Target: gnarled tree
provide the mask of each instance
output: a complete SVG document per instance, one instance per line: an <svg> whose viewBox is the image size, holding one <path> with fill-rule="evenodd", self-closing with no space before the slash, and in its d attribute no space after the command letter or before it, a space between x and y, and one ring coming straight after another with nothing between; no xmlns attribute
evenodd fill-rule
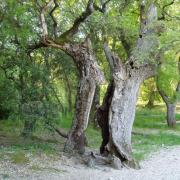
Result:
<svg viewBox="0 0 180 180"><path fill-rule="evenodd" d="M98 65L95 57L92 50L90 39L87 37L84 42L72 42L72 38L78 31L79 27L94 11L94 0L89 0L86 8L84 12L78 17L75 20L72 27L60 35L58 37L57 30L57 26L58 24L54 16L53 12L58 8L58 4L56 0L51 0L42 8L40 16L42 31L42 35L41 42L36 45L31 47L31 50L41 47L52 47L57 48L63 51L70 56L71 56L74 61L79 72L79 86L78 86L74 119L68 137L67 141L65 145L65 151L69 151L76 150L80 153L83 153L85 150L85 136L84 131L86 130L88 123L89 115L93 99L96 86L96 83L101 84L104 78L103 74ZM47 25L45 18L45 14L53 5L53 7L49 14L51 17L54 23L53 29L55 38L49 37Z"/></svg>
<svg viewBox="0 0 180 180"><path fill-rule="evenodd" d="M153 3L149 6L147 11L145 10L147 5L145 0L141 2L140 9L140 34L137 43L136 47L132 49L131 53L129 57L126 61L122 61L118 56L111 52L109 48L107 43L104 44L104 48L105 54L111 66L112 70L112 80L108 88L103 104L99 109L99 117L98 121L102 129L103 141L100 149L101 153L108 153L113 154L117 157L125 164L131 167L138 167L133 158L132 152L131 141L132 126L134 121L136 104L137 100L138 93L141 83L146 79L150 77L155 75L158 61L157 62L159 51L157 50L159 46L158 37L161 33L163 29L159 23L157 23L157 8Z"/></svg>

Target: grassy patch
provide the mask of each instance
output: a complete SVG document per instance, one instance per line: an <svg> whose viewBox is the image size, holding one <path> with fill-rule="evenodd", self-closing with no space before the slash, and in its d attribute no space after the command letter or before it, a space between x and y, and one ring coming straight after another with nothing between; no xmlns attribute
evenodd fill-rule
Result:
<svg viewBox="0 0 180 180"><path fill-rule="evenodd" d="M164 106L156 106L155 108L150 110L142 107L138 107L134 124L133 129L138 132L147 133L144 135L133 135L132 137L133 151L136 159L141 160L145 158L148 154L159 149L159 148L169 146L180 145L180 124L177 124L176 129L168 129L166 122L166 115ZM1 121L0 126L0 143L5 142L6 147L0 148L0 160L6 158L8 152L12 152L16 153L21 152L25 154L29 152L33 154L44 153L48 155L57 155L59 152L59 145L56 140L44 140L40 138L48 135L48 133L53 133L45 130L41 123L39 123L34 134L37 136L32 138L25 140L17 136L22 129L22 124L17 119L17 122L10 120L5 121ZM86 131L86 135L88 139L88 146L91 148L99 149L101 142L101 134L100 129L94 129L91 123ZM72 113L67 115L62 115L58 126L67 130L71 127L72 117ZM21 157L16 155L15 156L14 161L21 161ZM180 119L180 114L176 114L177 121ZM61 144L61 150L63 145L63 141L59 143ZM12 130L15 124L16 128ZM21 154L23 158L24 155Z"/></svg>
<svg viewBox="0 0 180 180"><path fill-rule="evenodd" d="M13 163L21 165L29 163L29 158L27 157L26 156L24 152L15 152L15 153L11 155L11 160Z"/></svg>
<svg viewBox="0 0 180 180"><path fill-rule="evenodd" d="M97 148L95 149L99 148L102 140L101 138L101 134L100 129L95 129L90 125L87 130L86 133L86 134L88 141L88 146L92 148Z"/></svg>
<svg viewBox="0 0 180 180"><path fill-rule="evenodd" d="M179 145L180 145L180 136L175 135L166 133L164 132L162 132L156 135L152 134L151 134L147 136L135 135L132 138L133 148L134 154L136 159L141 160L145 158L146 156L152 152L156 151L161 148L164 147Z"/></svg>

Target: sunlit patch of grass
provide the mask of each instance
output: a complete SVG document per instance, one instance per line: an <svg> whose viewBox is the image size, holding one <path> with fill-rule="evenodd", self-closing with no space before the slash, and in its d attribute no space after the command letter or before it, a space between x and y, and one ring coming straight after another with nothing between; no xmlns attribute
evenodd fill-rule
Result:
<svg viewBox="0 0 180 180"><path fill-rule="evenodd" d="M93 126L89 126L86 132L86 134L88 141L88 146L92 148L97 148L95 149L99 148L102 140L101 138L101 134L100 129L94 129Z"/></svg>
<svg viewBox="0 0 180 180"><path fill-rule="evenodd" d="M137 109L134 125L135 128L145 128L158 129L165 130L169 129L166 122L166 114L164 106L156 106L155 108L151 109L150 109L139 107ZM180 130L180 124L179 122L174 130ZM180 119L180 114L176 114L176 118L177 120Z"/></svg>
<svg viewBox="0 0 180 180"><path fill-rule="evenodd" d="M23 126L22 120L18 119L14 119L16 120L1 120L0 123L0 132L4 134L11 135L11 134L15 135L19 135L19 133L20 133Z"/></svg>
<svg viewBox="0 0 180 180"><path fill-rule="evenodd" d="M29 159L25 154L24 152L16 152L12 154L11 157L11 161L16 164L22 165L27 164L29 163Z"/></svg>
<svg viewBox="0 0 180 180"><path fill-rule="evenodd" d="M134 154L136 159L141 160L145 158L148 154L159 149L163 147L167 147L171 146L180 145L180 136L175 135L166 133L164 132L162 132L158 134L149 134L148 136L138 135L134 135L132 138L133 148Z"/></svg>

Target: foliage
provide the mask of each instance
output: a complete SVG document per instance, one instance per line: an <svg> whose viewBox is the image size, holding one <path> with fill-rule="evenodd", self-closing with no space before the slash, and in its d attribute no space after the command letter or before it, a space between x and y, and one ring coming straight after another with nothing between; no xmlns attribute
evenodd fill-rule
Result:
<svg viewBox="0 0 180 180"><path fill-rule="evenodd" d="M49 125L59 126L68 130L71 126L72 119L74 111L74 104L76 97L76 92L79 75L75 64L69 55L53 48L42 48L37 50L31 51L31 47L38 44L41 40L41 33L39 15L40 11L47 1L42 0L36 1L23 1L7 0L0 3L0 118L5 119L0 122L0 132L6 135L17 136L21 133L26 120L30 122L36 118L36 126L34 134L39 133L39 131L48 133L52 129ZM135 48L138 42L136 42L139 36L140 26L139 1L134 1L130 0L126 1L112 0L108 5L105 13L96 11L81 24L78 32L70 38L70 43L81 42L88 34L92 41L93 49L99 64L105 73L107 82L110 78L110 68L103 51L103 42L107 40L113 52L117 53L124 63L128 59L129 55L133 54L139 66L150 62L158 68L158 72L156 77L145 82L141 90L141 96L143 101L149 100L154 91L153 98L158 101L160 100L155 84L155 80L158 85L173 102L178 96L175 91L180 77L178 70L180 30L178 12L179 14L178 1L168 6L169 0L154 1L158 7L158 16L160 21L153 23L148 26L148 31L155 31L150 35L145 37L146 41L141 44L140 48ZM147 129L152 128L163 132L146 136L141 136L137 135L133 136L134 150L137 157L142 157L144 153L149 152L152 146L156 148L162 146L162 144L169 145L180 144L178 136L166 133L167 128L163 124L165 117L164 112L155 109L150 111L145 109L140 109L137 114L135 124L135 129ZM85 9L87 5L87 0L71 0L63 1L57 0L59 7L52 13L57 23L57 35L61 34L73 26L75 20ZM55 152L54 143L33 141L25 145L21 142L15 146L9 147L18 151L24 148L29 149L34 152L43 150L48 153ZM101 139L99 130L95 130L90 126L86 133L88 137L90 147L95 147L99 146ZM45 14L49 32L49 36L55 38L52 17L49 16L50 10ZM25 155L16 153L13 158L13 161L20 162L26 161ZM101 100L103 97L107 83L101 86ZM100 1L96 0L95 4L101 8ZM125 48L123 41L128 44L128 48ZM163 53L159 61L159 51Z"/></svg>
<svg viewBox="0 0 180 180"><path fill-rule="evenodd" d="M179 80L180 76L178 69L178 57L174 51L174 49L172 50L166 51L164 55L162 60L162 64L159 69L157 78L157 82L160 89L164 91L167 96L173 101L176 99L177 93L176 91L177 85L180 79Z"/></svg>
<svg viewBox="0 0 180 180"><path fill-rule="evenodd" d="M140 99L144 102L152 103L152 107L154 105L155 101L158 102L162 101L161 100L161 98L159 94L156 86L156 82L154 78L151 78L143 82L143 85L141 86L140 93Z"/></svg>

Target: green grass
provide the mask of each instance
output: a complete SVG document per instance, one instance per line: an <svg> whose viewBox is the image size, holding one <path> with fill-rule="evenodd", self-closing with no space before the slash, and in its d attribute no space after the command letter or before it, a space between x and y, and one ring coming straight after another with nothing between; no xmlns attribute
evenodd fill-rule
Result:
<svg viewBox="0 0 180 180"><path fill-rule="evenodd" d="M138 132L142 132L142 134L143 135L133 135L132 138L132 143L134 155L137 160L141 160L145 158L151 153L163 147L171 146L180 145L180 128L180 124L177 124L177 127L174 129L170 129L167 127L166 120L165 108L162 106L158 106L153 109L150 110L145 108L139 107L138 106L134 124L133 129ZM95 129L91 126L90 125L86 132L88 138L89 146L93 148L99 148L99 147L101 143L101 136L99 131ZM176 114L176 119L180 119L180 114ZM177 134L173 134L173 132L178 133L179 133L177 136Z"/></svg>
<svg viewBox="0 0 180 180"><path fill-rule="evenodd" d="M16 152L11 155L11 160L13 163L21 165L29 163L29 158L27 157L26 156L24 152Z"/></svg>
<svg viewBox="0 0 180 180"><path fill-rule="evenodd" d="M165 130L170 129L167 127L166 120L166 116L165 109L161 106L157 106L153 109L149 109L140 107L137 108L136 116L134 124L135 129L136 128L145 128L158 129ZM180 131L180 124L177 124L176 128L173 130L177 131ZM176 119L179 120L180 120L180 114L176 114Z"/></svg>
<svg viewBox="0 0 180 180"><path fill-rule="evenodd" d="M147 157L151 153L163 147L171 146L180 145L180 124L177 124L177 127L174 129L169 129L166 124L165 106L156 106L155 108L150 110L142 107L138 107L134 124L133 131L143 133L140 135L132 135L132 143L134 155L136 159L141 160ZM24 158L26 153L30 152L31 154L45 153L48 155L58 155L59 151L59 146L63 147L63 140L60 144L54 139L40 139L45 135L53 133L47 130L39 123L34 134L34 137L25 141L22 138L18 137L22 129L22 122L19 120L11 121L13 120L5 120L0 122L0 139L1 143L7 139L2 136L7 136L8 143L6 147L0 149L0 160L4 159L8 156L11 156L7 153L12 152L15 154L13 162L21 161L22 156L22 162L24 161L27 163ZM86 131L86 133L88 140L88 147L98 149L101 143L101 134L100 129L94 129L91 123ZM72 113L65 116L61 115L59 123L59 127L63 128L67 130L71 127L72 117ZM177 121L180 118L180 114L176 114ZM17 153L22 153L21 156Z"/></svg>
<svg viewBox="0 0 180 180"><path fill-rule="evenodd" d="M145 158L146 156L152 152L156 151L161 148L164 147L171 146L180 145L180 136L175 135L166 133L164 132L162 132L156 135L149 135L145 136L139 135L134 135L132 138L133 148L134 154L136 159L141 160Z"/></svg>

